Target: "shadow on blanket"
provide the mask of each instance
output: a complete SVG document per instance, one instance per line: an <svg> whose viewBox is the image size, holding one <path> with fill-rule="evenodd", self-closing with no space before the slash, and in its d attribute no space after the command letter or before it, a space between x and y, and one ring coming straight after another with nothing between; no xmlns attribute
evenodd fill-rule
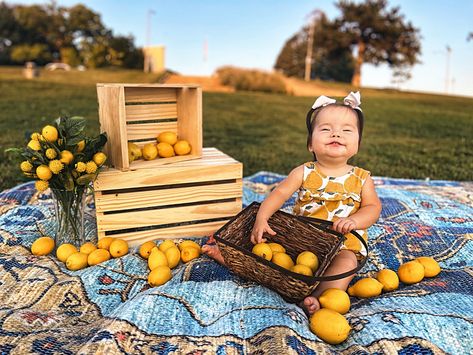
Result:
<svg viewBox="0 0 473 355"><path fill-rule="evenodd" d="M223 267L204 257L177 268L171 281L161 287L149 288L146 281L148 266L134 251L124 257L76 272L70 272L53 257L34 257L28 249L40 233L51 231L51 201L35 194L33 183L24 184L0 194L0 353L130 353L185 354L218 353L314 354L318 352L370 354L377 353L423 354L440 353L471 353L473 334L473 258L473 184L441 181L428 182L383 178L375 178L377 189L383 204L382 217L370 230L371 259L359 276L371 275L381 268L397 269L400 263L422 255L430 255L438 260L443 270L439 276L414 285L403 285L396 291L368 300L354 299L347 318L353 329L347 341L337 346L326 345L310 332L303 311L270 290L235 277ZM262 172L244 179L244 205L254 200L260 201L284 176ZM292 201L283 206L289 212ZM91 226L87 233L96 233Z"/></svg>

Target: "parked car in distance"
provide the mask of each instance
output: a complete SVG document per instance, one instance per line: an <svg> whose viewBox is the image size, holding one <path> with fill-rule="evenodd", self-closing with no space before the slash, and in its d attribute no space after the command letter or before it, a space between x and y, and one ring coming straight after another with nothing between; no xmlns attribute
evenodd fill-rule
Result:
<svg viewBox="0 0 473 355"><path fill-rule="evenodd" d="M70 71L71 70L71 66L65 63L47 63L49 64L45 65L45 69L49 71L60 70Z"/></svg>

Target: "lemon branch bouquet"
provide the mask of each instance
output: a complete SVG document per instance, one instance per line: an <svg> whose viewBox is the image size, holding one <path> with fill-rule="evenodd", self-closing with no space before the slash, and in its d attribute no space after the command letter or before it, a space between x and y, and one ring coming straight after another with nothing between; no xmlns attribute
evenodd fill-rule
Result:
<svg viewBox="0 0 473 355"><path fill-rule="evenodd" d="M43 191L50 188L55 201L55 208L58 226L56 237L56 245L68 242L81 245L84 241L83 216L86 192L90 187L91 183L96 177L100 168L106 160L106 156L101 150L107 141L107 137L105 133L100 134L96 137L86 137L83 132L85 128L85 119L81 117L61 117L52 124L44 126L41 133L37 132L33 133L26 147L22 148L12 148L8 150L18 153L24 159L19 166L25 176L36 179L35 186L38 191Z"/></svg>

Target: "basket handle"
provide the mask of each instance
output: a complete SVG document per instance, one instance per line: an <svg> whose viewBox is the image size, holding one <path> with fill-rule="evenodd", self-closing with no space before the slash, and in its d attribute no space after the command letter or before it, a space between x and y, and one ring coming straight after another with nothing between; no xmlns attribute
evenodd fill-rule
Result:
<svg viewBox="0 0 473 355"><path fill-rule="evenodd" d="M359 261L357 266L351 270L340 274L335 275L325 276L311 277L318 281L332 281L344 278L350 276L354 274L358 271L365 265L368 258L368 254L369 250L368 246L366 242L355 229L349 232L353 235L362 243L365 248L366 252L366 256L365 256ZM333 225L333 222L316 218L301 216L297 216L298 218L310 223L320 224L324 225L323 228L330 227Z"/></svg>

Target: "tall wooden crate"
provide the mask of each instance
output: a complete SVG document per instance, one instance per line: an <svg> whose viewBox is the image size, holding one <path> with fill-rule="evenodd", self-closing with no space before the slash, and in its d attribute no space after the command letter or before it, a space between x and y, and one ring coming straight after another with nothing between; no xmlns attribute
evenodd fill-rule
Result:
<svg viewBox="0 0 473 355"><path fill-rule="evenodd" d="M204 236L212 234L242 209L242 164L229 156L214 148L203 148L203 158L164 165L156 169L145 169L122 171L111 168L101 171L94 183L98 235L99 239L108 236L125 239L130 245L137 245L149 240L191 236Z"/></svg>
<svg viewBox="0 0 473 355"><path fill-rule="evenodd" d="M122 171L147 168L152 168L165 164L200 158L202 154L202 92L199 86L193 85L131 84L110 84L98 83L97 88L101 131L107 133L108 141L104 149L108 157L108 164ZM191 154L166 158L159 158L150 161L136 160L130 164L128 158L128 142L133 142L141 147L148 143L156 143L156 138L158 134L166 131L171 131L177 133L179 139L187 140L192 147Z"/></svg>

